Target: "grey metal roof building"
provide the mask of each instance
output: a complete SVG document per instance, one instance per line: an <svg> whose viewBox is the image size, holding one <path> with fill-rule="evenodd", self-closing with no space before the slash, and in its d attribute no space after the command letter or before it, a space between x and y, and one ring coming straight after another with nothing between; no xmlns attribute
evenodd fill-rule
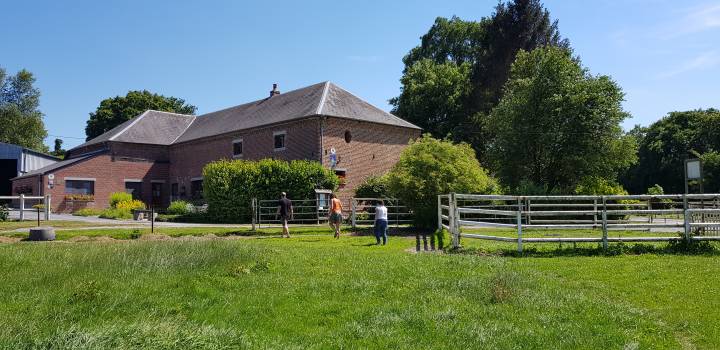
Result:
<svg viewBox="0 0 720 350"><path fill-rule="evenodd" d="M11 195L11 179L50 165L60 161L59 158L16 145L0 142L0 195Z"/></svg>

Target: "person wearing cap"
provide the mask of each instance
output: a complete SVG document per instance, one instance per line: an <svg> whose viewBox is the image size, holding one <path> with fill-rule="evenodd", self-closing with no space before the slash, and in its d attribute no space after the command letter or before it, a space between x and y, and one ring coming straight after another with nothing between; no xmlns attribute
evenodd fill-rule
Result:
<svg viewBox="0 0 720 350"><path fill-rule="evenodd" d="M285 192L281 192L281 197L278 202L278 206L277 213L282 223L283 229L283 237L291 238L290 237L289 229L288 225L288 221L293 219L293 211L292 202L287 198L287 194Z"/></svg>

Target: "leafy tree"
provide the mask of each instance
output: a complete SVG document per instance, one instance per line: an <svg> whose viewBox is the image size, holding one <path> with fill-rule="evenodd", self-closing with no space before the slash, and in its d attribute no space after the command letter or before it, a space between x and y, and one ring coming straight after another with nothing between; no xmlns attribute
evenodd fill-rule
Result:
<svg viewBox="0 0 720 350"><path fill-rule="evenodd" d="M388 174L388 184L391 194L413 210L416 227L431 228L437 226L437 195L451 192L464 193L495 193L498 189L498 185L479 164L471 147L466 144L457 144L432 138L428 133L421 138L412 142L402 153L398 162Z"/></svg>
<svg viewBox="0 0 720 350"><path fill-rule="evenodd" d="M641 193L647 188L654 184L659 184L669 193L684 193L684 159L701 157L704 161L703 169L706 176L713 176L714 170L714 152L720 152L720 111L714 109L677 112L672 112L646 128L638 128L637 137L639 141L638 154L639 161L636 166L630 168L623 177L623 183L633 193ZM720 191L711 178L705 181L705 192Z"/></svg>
<svg viewBox="0 0 720 350"><path fill-rule="evenodd" d="M106 132L120 124L139 115L149 109L184 114L195 114L196 107L185 103L185 100L173 97L167 97L144 90L142 91L129 91L126 96L117 96L113 98L108 98L102 101L95 112L91 113L85 129L88 141Z"/></svg>
<svg viewBox="0 0 720 350"><path fill-rule="evenodd" d="M17 145L45 152L49 149L42 143L47 134L43 120L43 114L38 110L40 93L33 85L36 80L28 70L21 70L14 76L8 77L5 70L0 67L0 141Z"/></svg>
<svg viewBox="0 0 720 350"><path fill-rule="evenodd" d="M720 193L720 151L710 152L704 153L701 157L703 164L703 171L704 181L703 185L705 193Z"/></svg>
<svg viewBox="0 0 720 350"><path fill-rule="evenodd" d="M409 67L401 80L403 87L403 93L398 97L390 101L396 107L394 112L409 121L414 123L433 135L446 135L451 134L462 128L467 119L463 105L469 95L470 89L469 79L470 75L470 63L465 63L458 65L451 63L438 63L428 59L422 59Z"/></svg>
<svg viewBox="0 0 720 350"><path fill-rule="evenodd" d="M388 178L387 174L380 176L371 176L365 179L363 183L356 187L355 192L355 198L385 198L390 197L390 194L388 186Z"/></svg>
<svg viewBox="0 0 720 350"><path fill-rule="evenodd" d="M518 51L551 45L569 48L569 43L559 35L556 22L551 21L549 13L538 0L515 0L505 3L500 3L490 17L484 17L477 21L464 21L455 16L450 19L438 17L428 32L421 37L421 44L410 51L403 59L405 65L400 96L389 101L394 106L393 113L422 127L436 137L444 138L449 136L452 140L470 143L481 161L485 161L486 148L492 137L488 129L488 115L499 99L511 65Z"/></svg>
<svg viewBox="0 0 720 350"><path fill-rule="evenodd" d="M57 157L64 158L66 152L67 151L62 148L63 140L58 138L57 137L54 141L54 146L52 154Z"/></svg>
<svg viewBox="0 0 720 350"><path fill-rule="evenodd" d="M624 136L620 124L629 115L622 110L623 93L616 83L606 76L593 76L571 57L570 51L560 48L549 47L529 52L521 51L512 67L510 79L506 85L506 93L491 115L490 124L496 137L492 144L491 155L503 184L515 188L524 180L534 183L547 185L550 191L573 190L584 177L594 177L615 180L619 171L626 168L635 162L635 143L632 137Z"/></svg>

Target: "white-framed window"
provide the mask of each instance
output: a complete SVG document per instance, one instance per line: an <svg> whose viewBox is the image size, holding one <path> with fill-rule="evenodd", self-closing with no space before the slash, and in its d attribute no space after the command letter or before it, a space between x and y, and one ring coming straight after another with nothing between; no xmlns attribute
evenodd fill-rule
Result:
<svg viewBox="0 0 720 350"><path fill-rule="evenodd" d="M284 129L283 131L277 131L273 133L274 146L274 150L277 151L281 151L286 149L287 133Z"/></svg>
<svg viewBox="0 0 720 350"><path fill-rule="evenodd" d="M243 156L243 139L239 138L232 141L233 149L233 157L235 158L239 158Z"/></svg>
<svg viewBox="0 0 720 350"><path fill-rule="evenodd" d="M90 195L94 195L95 183L95 178L75 178L65 177L65 194L75 194Z"/></svg>

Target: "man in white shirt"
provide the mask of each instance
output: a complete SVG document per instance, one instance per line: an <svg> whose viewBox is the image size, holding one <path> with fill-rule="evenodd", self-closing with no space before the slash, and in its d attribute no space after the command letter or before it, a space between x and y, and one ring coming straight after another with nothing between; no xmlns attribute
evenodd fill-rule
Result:
<svg viewBox="0 0 720 350"><path fill-rule="evenodd" d="M388 214L388 210L383 201L379 200L376 205L375 210L375 221L374 232L376 237L377 243L375 244L380 245L381 239L382 236L382 244L385 245L387 241Z"/></svg>

